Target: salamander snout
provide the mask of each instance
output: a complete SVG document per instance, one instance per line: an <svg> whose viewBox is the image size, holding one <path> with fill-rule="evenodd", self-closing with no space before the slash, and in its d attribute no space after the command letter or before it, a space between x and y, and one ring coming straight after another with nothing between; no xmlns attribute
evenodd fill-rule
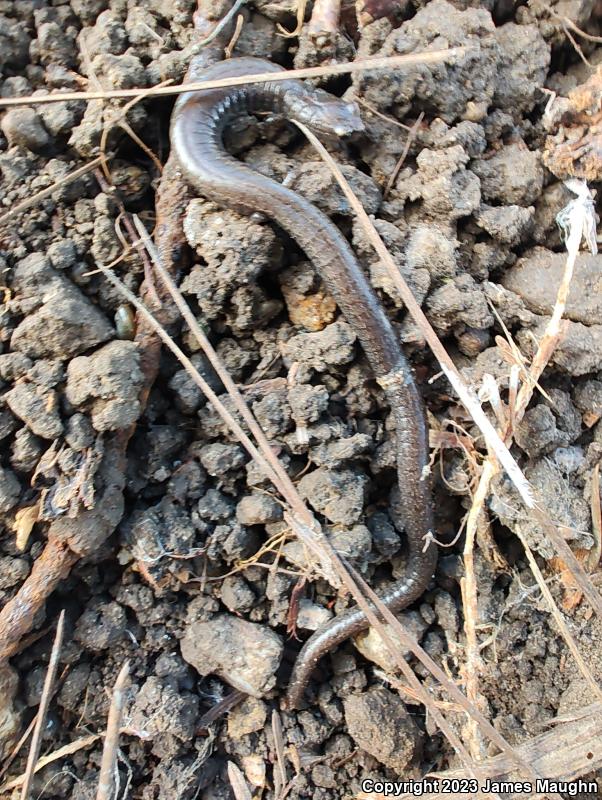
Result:
<svg viewBox="0 0 602 800"><path fill-rule="evenodd" d="M309 92L303 93L303 97L298 97L290 111L291 117L307 125L317 134L331 136L344 137L365 129L356 103L344 101L329 93L318 89L313 89Z"/></svg>

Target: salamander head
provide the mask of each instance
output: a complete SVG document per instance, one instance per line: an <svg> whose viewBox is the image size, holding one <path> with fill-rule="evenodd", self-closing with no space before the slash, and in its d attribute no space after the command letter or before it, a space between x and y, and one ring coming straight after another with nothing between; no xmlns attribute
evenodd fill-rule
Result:
<svg viewBox="0 0 602 800"><path fill-rule="evenodd" d="M353 102L346 102L323 90L311 88L311 89L293 97L288 96L289 114L291 118L307 125L317 134L342 137L364 130L364 125L360 116L358 106Z"/></svg>

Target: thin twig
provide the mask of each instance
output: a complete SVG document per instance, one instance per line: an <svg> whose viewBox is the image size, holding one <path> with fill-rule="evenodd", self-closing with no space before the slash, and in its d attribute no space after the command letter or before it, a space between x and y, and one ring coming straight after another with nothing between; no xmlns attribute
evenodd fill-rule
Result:
<svg viewBox="0 0 602 800"><path fill-rule="evenodd" d="M561 22L563 26L567 27L574 31L578 35L591 42L596 43L602 43L602 37L593 35L586 32L581 29L567 16L559 14L558 12L547 3L541 1L541 4L550 15Z"/></svg>
<svg viewBox="0 0 602 800"><path fill-rule="evenodd" d="M129 235L132 243L137 249L143 264L144 272L144 277L151 299L159 305L160 300L157 294L152 275L152 267L150 262L148 253L142 242L137 235L134 226L119 194L114 186L108 182L100 169L95 169L95 176L103 192L111 194L116 201L120 210L123 221Z"/></svg>
<svg viewBox="0 0 602 800"><path fill-rule="evenodd" d="M114 686L111 704L109 712L102 756L96 800L113 800L113 795L115 783L115 775L120 728L125 700L125 694L124 690L129 674L129 662L125 662L120 671Z"/></svg>
<svg viewBox="0 0 602 800"><path fill-rule="evenodd" d="M40 758L35 765L34 774L37 773L49 764L75 753L82 749L90 747L100 739L100 735L93 734L67 744L53 752ZM23 774L15 778L0 786L0 792L6 792L18 788L23 785L25 775Z"/></svg>
<svg viewBox="0 0 602 800"><path fill-rule="evenodd" d="M369 113L381 119L386 122L401 128L409 133L412 127L405 124L396 119L381 112L376 109L363 98L359 97L355 97L355 102L367 109Z"/></svg>
<svg viewBox="0 0 602 800"><path fill-rule="evenodd" d="M229 23L237 12L248 0L235 0L235 2L228 12L224 16L216 25L209 35L207 37L196 44L196 48L202 48L212 42Z"/></svg>
<svg viewBox="0 0 602 800"><path fill-rule="evenodd" d="M467 52L467 48L457 47L443 50L429 52L387 57L377 57L337 64L332 64L278 72L269 72L202 82L200 81L165 87L140 88L85 92L66 92L44 95L33 95L0 99L0 107L45 104L59 102L83 100L107 100L119 98L135 98L142 94L148 97L169 96L187 92L253 84L269 81L285 81L293 78L297 79L314 78L331 75L340 75L373 70L390 69L422 63L431 64L459 58Z"/></svg>
<svg viewBox="0 0 602 800"><path fill-rule="evenodd" d="M224 55L226 60L231 58L241 33L243 27L244 21L244 16L241 14L239 14L236 22L234 31L229 42L224 49Z"/></svg>
<svg viewBox="0 0 602 800"><path fill-rule="evenodd" d="M286 38L293 38L299 36L303 27L303 26L307 4L307 0L297 0L296 17L296 28L292 31L288 31L279 23L276 24L280 35Z"/></svg>
<svg viewBox="0 0 602 800"><path fill-rule="evenodd" d="M196 731L198 736L212 724L229 711L245 699L247 695L239 690L234 690L213 706L208 711L203 714L198 723Z"/></svg>
<svg viewBox="0 0 602 800"><path fill-rule="evenodd" d="M62 610L59 617L56 633L50 657L46 674L29 752L27 762L21 794L21 800L28 800L35 769L39 754L44 726L58 666L58 662L64 634L65 611Z"/></svg>
<svg viewBox="0 0 602 800"><path fill-rule="evenodd" d="M562 27L565 34L568 39L576 52L586 67L593 70L593 66L584 54L583 50L571 33L567 26L563 23Z"/></svg>
<svg viewBox="0 0 602 800"><path fill-rule="evenodd" d="M100 166L104 160L112 158L113 153L101 155L55 182L50 186L38 192L32 196L14 206L9 210L0 216L0 225L20 213L32 207L44 199L50 196L59 189L73 182L84 175Z"/></svg>
<svg viewBox="0 0 602 800"><path fill-rule="evenodd" d="M594 538L594 546L589 553L588 564L590 572L594 572L598 566L602 552L602 507L600 495L600 462L597 462L592 472L591 483L591 505L592 527Z"/></svg>
<svg viewBox="0 0 602 800"><path fill-rule="evenodd" d="M424 117L424 112L421 112L415 122L411 127L406 138L403 150L389 179L383 193L383 199L386 200L397 179L400 170L404 163L409 151L411 145L415 138Z"/></svg>
<svg viewBox="0 0 602 800"><path fill-rule="evenodd" d="M162 82L155 87L148 88L142 91L135 97L111 114L106 114L106 118L103 121L103 127L100 139L99 148L102 156L106 151L109 135L115 125L119 125L147 155L155 165L159 174L162 173L163 167L157 156L153 152L133 130L127 122L127 115L132 108L145 99L156 89L169 85L172 81L169 79ZM101 165L103 172L109 182L111 178L106 158Z"/></svg>

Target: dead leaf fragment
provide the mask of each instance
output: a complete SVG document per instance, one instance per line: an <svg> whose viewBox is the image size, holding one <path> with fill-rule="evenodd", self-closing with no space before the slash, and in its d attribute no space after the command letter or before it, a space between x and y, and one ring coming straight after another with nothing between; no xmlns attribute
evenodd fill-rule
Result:
<svg viewBox="0 0 602 800"><path fill-rule="evenodd" d="M15 522L16 540L16 546L20 551L24 551L26 547L32 530L39 517L39 502L34 505L19 509L16 514Z"/></svg>

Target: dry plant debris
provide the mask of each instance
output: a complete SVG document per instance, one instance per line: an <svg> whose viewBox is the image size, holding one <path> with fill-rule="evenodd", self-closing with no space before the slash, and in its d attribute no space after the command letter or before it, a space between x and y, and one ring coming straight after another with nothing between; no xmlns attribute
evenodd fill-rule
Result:
<svg viewBox="0 0 602 800"><path fill-rule="evenodd" d="M570 91L567 97L551 96L546 114L546 126L550 133L546 141L543 153L545 165L558 177L564 179L571 177L577 178L590 182L599 182L602 178L602 67L598 67L587 80Z"/></svg>

